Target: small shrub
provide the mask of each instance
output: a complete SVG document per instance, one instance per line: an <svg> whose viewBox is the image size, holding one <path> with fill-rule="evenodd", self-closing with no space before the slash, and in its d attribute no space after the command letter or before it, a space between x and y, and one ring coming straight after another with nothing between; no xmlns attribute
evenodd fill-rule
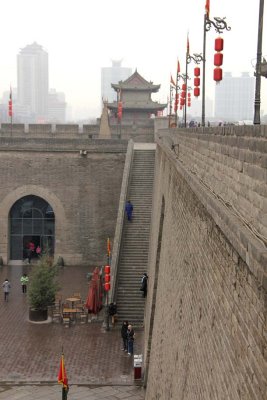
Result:
<svg viewBox="0 0 267 400"><path fill-rule="evenodd" d="M54 303L55 299L55 295L59 289L59 285L56 279L58 271L57 267L51 264L49 256L43 255L40 259L36 267L33 267L32 272L29 277L29 281L28 300L31 308L38 310L43 310Z"/></svg>

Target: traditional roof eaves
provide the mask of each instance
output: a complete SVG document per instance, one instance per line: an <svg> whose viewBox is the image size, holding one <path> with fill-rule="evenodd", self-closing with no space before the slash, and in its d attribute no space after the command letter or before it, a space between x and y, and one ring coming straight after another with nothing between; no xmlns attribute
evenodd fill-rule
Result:
<svg viewBox="0 0 267 400"><path fill-rule="evenodd" d="M153 85L153 82L149 82L142 77L136 70L131 76L124 81L120 81L118 84L111 84L111 86L116 91L121 89L125 90L142 91L158 91L160 87L160 85ZM137 86L136 83L132 83L137 79L140 82L141 86Z"/></svg>
<svg viewBox="0 0 267 400"><path fill-rule="evenodd" d="M147 104L140 106L142 105L134 104L127 104L123 105L122 109L125 110L129 110L131 109L148 111L149 110L162 110L167 107L167 104L155 103L152 102ZM107 105L108 109L115 110L117 110L117 102L112 102L114 103L107 103Z"/></svg>

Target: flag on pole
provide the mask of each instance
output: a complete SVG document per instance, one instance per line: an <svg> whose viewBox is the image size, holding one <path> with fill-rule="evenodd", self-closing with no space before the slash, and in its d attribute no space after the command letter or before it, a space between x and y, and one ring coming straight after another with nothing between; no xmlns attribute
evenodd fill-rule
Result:
<svg viewBox="0 0 267 400"><path fill-rule="evenodd" d="M210 10L210 0L206 0L205 9L206 14L207 18L209 18Z"/></svg>
<svg viewBox="0 0 267 400"><path fill-rule="evenodd" d="M8 113L9 117L12 117L13 115L13 111L12 96L12 89L10 85L10 92L8 106Z"/></svg>
<svg viewBox="0 0 267 400"><path fill-rule="evenodd" d="M181 73L180 72L180 63L178 59L177 64L177 74Z"/></svg>
<svg viewBox="0 0 267 400"><path fill-rule="evenodd" d="M170 81L171 85L176 86L176 85L172 77L172 74L170 77Z"/></svg>
<svg viewBox="0 0 267 400"><path fill-rule="evenodd" d="M58 374L58 383L62 385L64 389L68 389L68 379L66 374L64 358L63 352L61 356L61 357L59 373Z"/></svg>
<svg viewBox="0 0 267 400"><path fill-rule="evenodd" d="M109 237L107 240L107 251L108 257L110 257L111 251L111 245Z"/></svg>

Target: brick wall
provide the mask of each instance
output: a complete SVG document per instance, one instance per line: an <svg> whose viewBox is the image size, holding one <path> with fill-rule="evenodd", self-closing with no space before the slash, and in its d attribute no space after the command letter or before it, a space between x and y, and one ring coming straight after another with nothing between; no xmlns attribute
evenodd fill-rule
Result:
<svg viewBox="0 0 267 400"><path fill-rule="evenodd" d="M107 237L113 238L117 214L127 143L115 143L111 141L101 142L98 145L65 140L59 141L44 140L41 144L37 139L27 142L17 139L1 141L0 156L0 253L6 263L8 256L9 243L8 230L8 216L11 206L21 197L32 194L42 197L50 203L54 210L56 221L56 256L62 256L66 263L73 265L79 264L100 265L106 262L106 243ZM87 151L86 155L80 156L80 149Z"/></svg>
<svg viewBox="0 0 267 400"><path fill-rule="evenodd" d="M158 139L152 219L149 265L149 284L145 320L145 364L146 399L182 399L186 400L231 399L263 400L266 395L266 298L267 281L266 277L267 259L266 246L243 225L240 219L209 190L200 179L202 172L209 169L208 158L206 164L195 161L195 171L188 167L190 158L197 160L196 152L205 147L200 138L194 137L187 131L187 138L183 134L176 139L183 145L182 160L171 148L174 137ZM213 138L209 138L208 149L211 157L214 153L209 149L214 146ZM226 180L230 166L225 162Z"/></svg>

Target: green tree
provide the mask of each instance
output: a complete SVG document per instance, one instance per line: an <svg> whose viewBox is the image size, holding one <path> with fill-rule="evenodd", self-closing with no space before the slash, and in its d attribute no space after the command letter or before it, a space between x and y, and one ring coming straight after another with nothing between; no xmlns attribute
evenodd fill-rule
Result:
<svg viewBox="0 0 267 400"><path fill-rule="evenodd" d="M53 304L55 300L55 294L59 289L59 285L56 279L58 271L58 266L52 265L48 256L45 255L41 257L37 266L33 268L32 272L29 278L29 286L28 297L29 303L31 308L38 310L45 310L49 306Z"/></svg>

